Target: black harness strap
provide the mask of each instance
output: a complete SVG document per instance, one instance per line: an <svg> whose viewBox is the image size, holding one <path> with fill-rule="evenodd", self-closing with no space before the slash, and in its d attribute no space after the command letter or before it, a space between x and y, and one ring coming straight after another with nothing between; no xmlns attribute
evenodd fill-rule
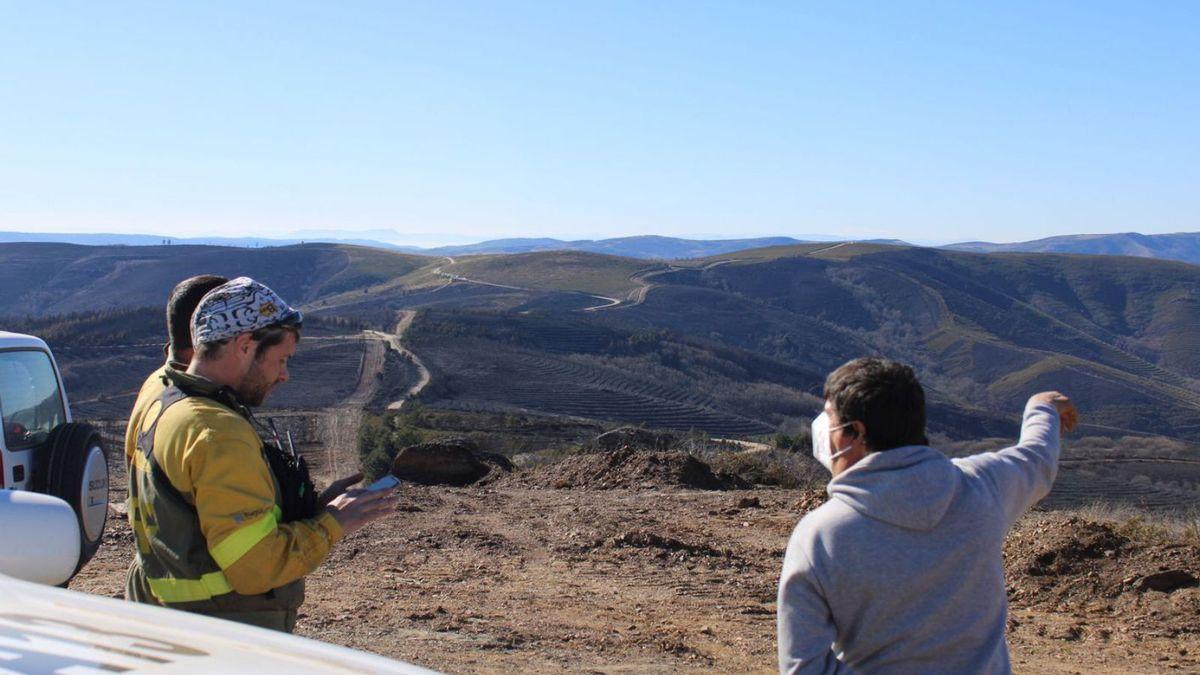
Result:
<svg viewBox="0 0 1200 675"><path fill-rule="evenodd" d="M281 522L289 522L316 517L322 510L304 457L292 457L273 444L263 441L262 453L277 483L280 493ZM207 398L238 413L254 426L261 427L246 406L242 405L232 390L225 386L212 392L185 390L164 376L167 387L159 399L160 408L152 425L144 432L138 434L137 447L145 456L158 483L173 497L186 504L191 504L171 482L153 455L153 442L158 423L169 407L188 397L195 396Z"/></svg>

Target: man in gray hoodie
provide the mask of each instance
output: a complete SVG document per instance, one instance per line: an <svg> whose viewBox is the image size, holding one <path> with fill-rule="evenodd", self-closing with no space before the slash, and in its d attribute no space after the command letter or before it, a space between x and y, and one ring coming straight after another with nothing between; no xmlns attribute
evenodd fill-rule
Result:
<svg viewBox="0 0 1200 675"><path fill-rule="evenodd" d="M1060 428L1073 431L1078 414L1068 398L1054 391L1034 395L1026 405L1018 445L998 451L952 460L927 445L924 392L910 367L880 359L856 359L830 373L825 384L825 411L813 423L814 455L831 471L830 500L801 519L789 541L779 586L777 618L780 673L1008 673L1010 669L1005 633L1007 608L1002 553L1003 540L1015 520L1050 491L1057 470Z"/></svg>

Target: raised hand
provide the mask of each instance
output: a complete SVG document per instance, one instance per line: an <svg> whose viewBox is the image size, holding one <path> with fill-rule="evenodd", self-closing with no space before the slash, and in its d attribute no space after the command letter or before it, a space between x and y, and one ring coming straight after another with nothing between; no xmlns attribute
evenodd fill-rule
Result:
<svg viewBox="0 0 1200 675"><path fill-rule="evenodd" d="M1068 396L1056 391L1040 392L1031 397L1030 402L1047 403L1055 407L1060 418L1062 432L1073 432L1078 425L1078 412L1074 404Z"/></svg>
<svg viewBox="0 0 1200 675"><path fill-rule="evenodd" d="M359 489L353 489L345 492L333 498L325 508L340 524L346 536L360 529L369 523L393 512L398 501L398 493L393 489L371 491Z"/></svg>

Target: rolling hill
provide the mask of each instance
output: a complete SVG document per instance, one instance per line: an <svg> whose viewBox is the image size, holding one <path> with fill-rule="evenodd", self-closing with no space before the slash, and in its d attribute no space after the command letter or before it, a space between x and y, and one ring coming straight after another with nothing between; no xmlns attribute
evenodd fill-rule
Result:
<svg viewBox="0 0 1200 675"><path fill-rule="evenodd" d="M803 240L785 236L712 240L690 239L651 235L592 240L565 240L553 238L508 238L484 241L470 244L422 247L392 243L405 237L403 233L393 230L371 230L356 232L344 232L336 230L311 230L297 232L289 237L274 238L260 237L176 237L161 235L106 233L43 233L0 231L0 243L52 243L97 246L160 246L168 242L173 245L218 246L250 248L291 246L308 243L322 243L359 246L429 256L455 256L508 254L547 251L578 251L647 259L678 259L699 258L748 249L799 244L808 241L825 242L839 239L829 235L809 235ZM904 244L894 240L886 240L879 243Z"/></svg>
<svg viewBox="0 0 1200 675"><path fill-rule="evenodd" d="M549 238L528 239L516 238L486 241L471 245L439 247L422 251L429 254L454 256L478 254L523 253L542 251L578 251L647 259L676 259L699 258L748 249L803 243L790 237L769 237L746 239L700 240L648 235L597 240L564 240Z"/></svg>
<svg viewBox="0 0 1200 675"><path fill-rule="evenodd" d="M1068 390L1086 411L1086 434L1113 437L1155 435L1200 444L1200 267L1174 262L1133 258L1045 254L985 254L861 243L825 243L767 247L669 263L576 251L435 259L353 246L320 244L262 249L207 247L90 247L50 244L6 245L0 253L0 316L58 316L116 308L159 307L175 280L194 273L254 274L317 316L390 331L400 310L417 310L405 342L426 361L434 380L420 397L431 406L501 413L523 411L732 435L803 429L816 409L824 374L847 359L871 353L913 363L930 392L932 432L950 440L1012 435L1023 398L1037 389ZM288 405L305 407L304 395L290 397Z"/></svg>
<svg viewBox="0 0 1200 675"><path fill-rule="evenodd" d="M1094 234L1059 236L1023 242L1002 244L983 242L965 242L944 247L951 250L991 253L1004 252L1040 252L1142 257L1181 261L1200 265L1200 233L1181 233L1148 235L1131 232L1112 234Z"/></svg>
<svg viewBox="0 0 1200 675"><path fill-rule="evenodd" d="M529 289L537 291L572 291L610 297L623 296L635 290L638 284L631 278L639 272L650 268L645 261L629 258L574 251L551 251L551 252L472 257L457 261L441 268L447 273L457 277L481 281L519 289Z"/></svg>
<svg viewBox="0 0 1200 675"><path fill-rule="evenodd" d="M624 274L642 287L617 306L592 312L540 310L577 326L603 325L629 338L666 329L672 338L638 357L618 356L614 347L593 348L581 338L572 352L576 361L622 362L630 374L655 372L655 379L696 378L695 360L671 366L681 349L710 353L723 349L767 359L790 378L776 383L790 391L818 392L823 374L847 359L864 354L882 354L915 364L943 410L934 417L934 429L954 437L1000 432L1013 419L1026 395L1040 388L1068 388L1092 413L1090 433L1154 433L1200 441L1200 358L1194 344L1200 334L1200 269L1181 263L1113 257L1098 267L1092 257L1049 255L987 255L857 244L837 247L796 246L738 253L685 266L664 264L643 268L602 257L576 257L571 275L538 276L536 269L556 269L554 254L528 254L518 267L486 266L487 281L554 295L565 289L601 294ZM490 339L495 350L478 343L462 351L482 355L473 365L480 369L511 343L537 348L541 328L520 331L510 326L480 335L477 330L427 341L430 350L450 350L452 341ZM681 387L726 389L730 383L704 379ZM468 396L474 385L453 374L461 386L446 397ZM482 319L459 316L438 320L462 326ZM766 383L762 375L749 375L743 368L742 385ZM753 417L750 407L729 403L725 409ZM577 373L554 384L566 386ZM738 369L737 358L723 370ZM756 418L778 425L780 419ZM563 340L559 349L577 342Z"/></svg>
<svg viewBox="0 0 1200 675"><path fill-rule="evenodd" d="M38 315L162 305L170 289L178 280L197 274L250 275L268 284L291 302L298 304L348 291L357 291L413 272L434 261L428 258L364 247L329 244L314 244L267 248L242 248L207 246L89 246L47 243L11 243L0 246L0 315Z"/></svg>

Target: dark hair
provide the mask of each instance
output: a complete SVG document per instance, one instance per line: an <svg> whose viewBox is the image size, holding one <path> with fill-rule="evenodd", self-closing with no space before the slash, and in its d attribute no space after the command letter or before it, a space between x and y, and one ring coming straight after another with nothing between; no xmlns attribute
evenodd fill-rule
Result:
<svg viewBox="0 0 1200 675"><path fill-rule="evenodd" d="M825 399L831 402L841 424L859 420L865 427L867 448L872 451L882 451L904 446L928 444L925 433L926 416L924 391L911 367L892 361L879 358L858 358L840 366L827 377L824 388Z"/></svg>
<svg viewBox="0 0 1200 675"><path fill-rule="evenodd" d="M256 359L261 358L264 352L268 349L283 342L287 334L291 333L298 342L300 338L300 324L289 324L287 325L274 325L259 329L252 333L252 338L257 341L255 356Z"/></svg>
<svg viewBox="0 0 1200 675"><path fill-rule="evenodd" d="M257 329L251 332L251 338L256 341L255 359L261 358L264 352L268 349L283 342L286 335L290 333L299 341L301 324L274 324ZM230 342L233 337L221 340L203 343L196 347L196 358L200 360L210 360L218 357L224 346Z"/></svg>
<svg viewBox="0 0 1200 675"><path fill-rule="evenodd" d="M173 288L166 307L166 315L169 340L169 349L176 351L193 348L190 325L192 316L201 299L211 290L227 282L227 278L215 275L199 275L181 281Z"/></svg>

